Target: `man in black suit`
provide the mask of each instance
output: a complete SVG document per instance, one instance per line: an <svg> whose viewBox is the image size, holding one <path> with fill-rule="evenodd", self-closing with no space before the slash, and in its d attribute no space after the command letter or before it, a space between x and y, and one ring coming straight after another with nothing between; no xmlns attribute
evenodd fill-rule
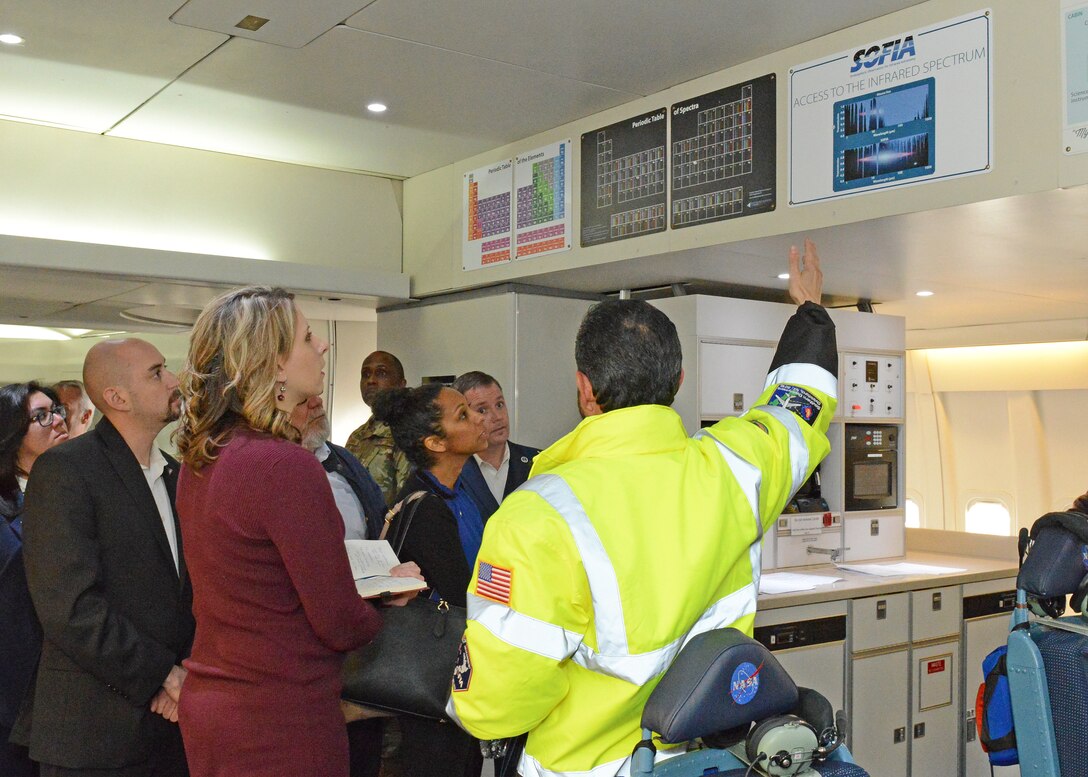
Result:
<svg viewBox="0 0 1088 777"><path fill-rule="evenodd" d="M462 483L477 506L485 522L497 509L503 498L527 480L533 460L540 450L509 441L509 417L507 404L501 386L494 377L479 371L472 371L460 375L451 386L464 395L470 409L485 416L488 423L489 433L487 450L469 457L461 473Z"/></svg>
<svg viewBox="0 0 1088 777"><path fill-rule="evenodd" d="M89 432L38 457L28 488L24 524L24 554L29 590L45 634L37 677L16 725L33 759L42 763L42 777L83 775L137 777L188 775L176 715L185 670L180 665L190 650L195 627L191 611L192 593L181 548L181 534L173 508L178 465L154 446L155 436L180 413L178 382L155 347L145 341L130 339L99 342L89 351L84 364L84 384L104 419Z"/></svg>

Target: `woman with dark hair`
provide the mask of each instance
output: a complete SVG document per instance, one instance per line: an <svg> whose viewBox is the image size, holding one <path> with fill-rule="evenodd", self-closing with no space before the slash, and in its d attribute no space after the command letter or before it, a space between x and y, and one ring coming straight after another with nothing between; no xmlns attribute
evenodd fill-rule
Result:
<svg viewBox="0 0 1088 777"><path fill-rule="evenodd" d="M22 557L22 531L23 493L34 462L41 453L68 438L64 407L52 389L31 382L14 384L0 388L0 530L0 685L0 775L15 777L38 774L37 766L29 758L25 748L9 744L7 740L36 665L41 645L41 631L29 596Z"/></svg>
<svg viewBox="0 0 1088 777"><path fill-rule="evenodd" d="M415 561L435 594L451 604L463 606L483 534L483 521L476 505L460 484L460 474L467 458L487 447L488 429L483 415L470 411L463 394L435 383L415 388L386 390L376 397L373 410L376 418L390 426L394 441L416 468L398 495L399 500L421 490L426 493L416 507L399 555L401 562ZM406 717L400 719L403 741L394 756L386 760L384 773L399 777L421 777L439 772L454 777L478 777L483 764L478 741L454 725Z"/></svg>
<svg viewBox="0 0 1088 777"><path fill-rule="evenodd" d="M290 423L294 407L322 391L327 343L314 334L290 294L280 289L249 287L224 294L204 308L194 326L187 363L179 376L185 407L176 438L183 463L176 500L188 568L193 583L196 635L179 704L179 719L192 777L307 775L348 777L348 740L339 702L343 653L371 642L381 626L378 612L356 592L344 544L344 526L324 471L314 455L298 444L300 434Z"/></svg>

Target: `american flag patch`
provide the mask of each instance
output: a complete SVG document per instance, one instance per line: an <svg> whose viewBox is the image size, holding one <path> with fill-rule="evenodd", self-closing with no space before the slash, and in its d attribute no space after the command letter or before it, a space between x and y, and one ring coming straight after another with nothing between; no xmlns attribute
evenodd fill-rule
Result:
<svg viewBox="0 0 1088 777"><path fill-rule="evenodd" d="M481 561L479 564L476 591L478 595L506 604L510 603L512 576L512 570L500 567Z"/></svg>

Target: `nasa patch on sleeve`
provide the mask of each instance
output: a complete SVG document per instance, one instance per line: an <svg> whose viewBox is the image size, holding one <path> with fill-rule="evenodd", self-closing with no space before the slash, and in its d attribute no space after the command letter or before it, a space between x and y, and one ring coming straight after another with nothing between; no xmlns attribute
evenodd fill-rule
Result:
<svg viewBox="0 0 1088 777"><path fill-rule="evenodd" d="M822 407L820 400L810 392L802 387L786 384L782 384L777 387L768 401L768 405L782 407L792 412L810 425L814 423Z"/></svg>
<svg viewBox="0 0 1088 777"><path fill-rule="evenodd" d="M459 647L456 665L452 681L452 688L453 692L463 692L468 690L471 681L472 669L466 637L463 636Z"/></svg>

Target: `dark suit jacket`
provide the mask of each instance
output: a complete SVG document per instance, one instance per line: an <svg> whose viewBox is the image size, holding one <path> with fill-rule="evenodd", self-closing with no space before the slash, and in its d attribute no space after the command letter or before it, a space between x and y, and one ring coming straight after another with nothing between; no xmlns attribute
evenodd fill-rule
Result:
<svg viewBox="0 0 1088 777"><path fill-rule="evenodd" d="M461 478L463 486L476 504L485 522L497 510L499 506L487 484L474 457L470 456L462 469ZM510 458L507 478L503 494L504 498L527 480L533 460L540 450L508 441L510 449Z"/></svg>
<svg viewBox="0 0 1088 777"><path fill-rule="evenodd" d="M11 729L36 666L41 644L41 631L29 596L24 569L22 546L22 497L18 494L15 501L0 498L0 716L0 729Z"/></svg>
<svg viewBox="0 0 1088 777"><path fill-rule="evenodd" d="M336 472L345 478L361 503L365 518L368 539L378 539L383 526L386 507L382 491L368 471L355 456L345 448L329 442L330 458L336 460Z"/></svg>
<svg viewBox="0 0 1088 777"><path fill-rule="evenodd" d="M139 463L119 433L105 418L92 431L43 453L37 460L27 489L24 522L24 556L30 593L45 634L35 686L21 712L16 731L35 760L68 768L114 768L148 759L152 746L171 724L149 710L149 703L173 666L187 656L193 640L192 591L182 555L180 527L177 531L181 573L175 568L163 524ZM178 463L168 457L164 479L173 502L178 474Z"/></svg>

